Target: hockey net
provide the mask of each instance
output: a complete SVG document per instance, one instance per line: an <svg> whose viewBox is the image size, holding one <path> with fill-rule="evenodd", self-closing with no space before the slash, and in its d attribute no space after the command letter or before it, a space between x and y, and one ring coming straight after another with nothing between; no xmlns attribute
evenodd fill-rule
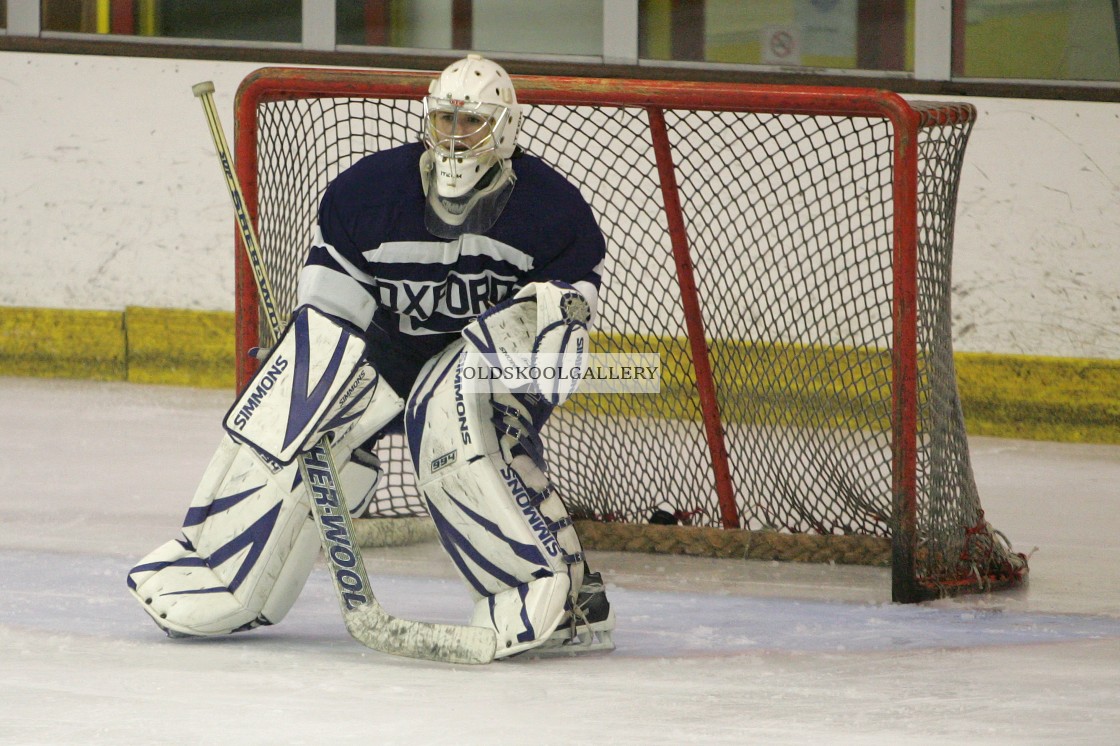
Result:
<svg viewBox="0 0 1120 746"><path fill-rule="evenodd" d="M707 553L686 545L696 541L718 554L891 564L893 599L908 602L955 592L1012 586L1027 576L1027 562L986 522L973 476L952 355L950 279L957 184L975 110L965 104L908 102L893 94L873 90L535 77L519 77L517 96L526 109L520 144L564 173L579 187L597 215L609 246L593 352L657 352L661 362L661 394L578 394L555 414L545 430L554 479L591 546ZM320 195L333 177L363 155L417 139L429 74L271 68L249 75L237 93L236 164L283 316L291 310ZM387 517L424 515L402 437L387 436L381 455L389 470L372 512ZM238 386L247 382L261 327L251 274L238 250Z"/></svg>

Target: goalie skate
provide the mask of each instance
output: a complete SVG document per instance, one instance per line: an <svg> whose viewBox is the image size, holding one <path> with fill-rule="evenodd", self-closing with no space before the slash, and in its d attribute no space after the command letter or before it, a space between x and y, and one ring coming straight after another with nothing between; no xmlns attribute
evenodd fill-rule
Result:
<svg viewBox="0 0 1120 746"><path fill-rule="evenodd" d="M615 626L615 617L611 608L600 573L586 573L573 610L550 637L539 646L516 657L534 658L539 657L571 656L592 652L614 650L613 633Z"/></svg>

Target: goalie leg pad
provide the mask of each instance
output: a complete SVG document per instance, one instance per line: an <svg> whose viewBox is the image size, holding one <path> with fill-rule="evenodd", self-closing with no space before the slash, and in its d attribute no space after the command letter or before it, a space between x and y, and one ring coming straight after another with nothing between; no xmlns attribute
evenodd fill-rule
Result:
<svg viewBox="0 0 1120 746"><path fill-rule="evenodd" d="M464 392L460 364L463 346L460 342L439 355L422 370L406 409L405 426L418 481L443 546L476 599L475 623L493 627L498 635L498 657L525 651L546 641L566 615L574 588L580 588L583 574L582 548L568 513L537 461L537 432L529 432L535 420L528 404L509 395ZM495 398L505 399L501 407L495 407Z"/></svg>
<svg viewBox="0 0 1120 746"><path fill-rule="evenodd" d="M478 601L471 622L472 626L493 627L497 634L496 659L520 654L550 642L566 617L563 610L570 602L571 588L568 576L562 574L538 579L510 588Z"/></svg>
<svg viewBox="0 0 1120 746"><path fill-rule="evenodd" d="M319 552L320 540L297 463L278 468L247 445L238 443L225 435L202 479L183 524L183 538L163 544L144 558L128 575L128 588L160 627L174 636L219 635L280 622L291 608L307 580ZM352 513L364 511L376 487L381 468L368 446L378 432L397 416L403 407L401 399L386 385L376 387L369 403L332 447L345 497Z"/></svg>
<svg viewBox="0 0 1120 746"><path fill-rule="evenodd" d="M128 587L159 626L170 633L187 636L224 634L279 622L291 607L312 569L320 541L302 488L297 485L298 469L292 465L274 473L247 448L227 437L223 439L190 506L183 527L183 539L164 544L144 558L128 575Z"/></svg>

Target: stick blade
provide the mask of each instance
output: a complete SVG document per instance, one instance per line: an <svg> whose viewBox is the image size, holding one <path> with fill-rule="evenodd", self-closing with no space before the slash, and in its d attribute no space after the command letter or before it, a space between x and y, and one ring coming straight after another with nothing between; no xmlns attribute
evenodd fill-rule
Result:
<svg viewBox="0 0 1120 746"><path fill-rule="evenodd" d="M343 614L346 627L353 638L367 647L382 652L407 657L449 663L474 665L491 663L496 653L496 634L489 628L421 622L396 618L386 612L376 602L362 605Z"/></svg>

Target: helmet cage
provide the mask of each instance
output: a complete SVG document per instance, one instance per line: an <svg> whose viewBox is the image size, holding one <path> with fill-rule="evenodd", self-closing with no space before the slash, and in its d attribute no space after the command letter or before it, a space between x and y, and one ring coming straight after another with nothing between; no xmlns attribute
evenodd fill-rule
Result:
<svg viewBox="0 0 1120 746"><path fill-rule="evenodd" d="M459 161L470 158L480 159L484 156L497 151L501 144L503 131L510 118L509 108L499 104L457 100L427 95L424 100L425 118L424 141L426 146L442 157L453 158Z"/></svg>

